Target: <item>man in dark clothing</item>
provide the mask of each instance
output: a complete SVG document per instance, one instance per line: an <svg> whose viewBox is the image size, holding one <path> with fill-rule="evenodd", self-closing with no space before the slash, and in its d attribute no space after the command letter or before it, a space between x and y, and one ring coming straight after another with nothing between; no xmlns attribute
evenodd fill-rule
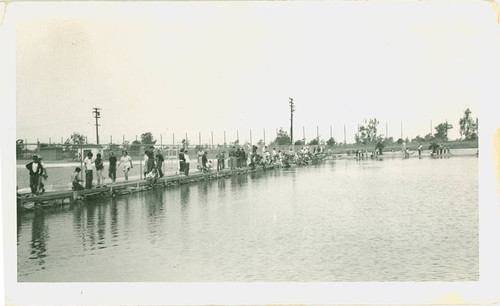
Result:
<svg viewBox="0 0 500 306"><path fill-rule="evenodd" d="M117 181L116 180L116 167L117 159L113 152L111 152L111 154L109 158L109 162L108 175L112 181L113 182Z"/></svg>
<svg viewBox="0 0 500 306"><path fill-rule="evenodd" d="M236 149L234 145L229 151L229 166L232 170L233 169L236 167Z"/></svg>
<svg viewBox="0 0 500 306"><path fill-rule="evenodd" d="M39 178L43 171L39 161L37 155L33 155L33 161L27 164L26 165L27 170L28 169L30 177L30 186L31 192L33 196L37 194L38 190L39 182Z"/></svg>
<svg viewBox="0 0 500 306"><path fill-rule="evenodd" d="M163 177L162 166L163 161L164 163L164 158L162 154L161 153L160 149L157 150L156 159L157 168L159 176L159 177Z"/></svg>
<svg viewBox="0 0 500 306"><path fill-rule="evenodd" d="M146 152L147 158L148 156L147 165L147 170L146 175L152 171L153 171L154 167L155 167L154 152L154 148L152 145Z"/></svg>
<svg viewBox="0 0 500 306"><path fill-rule="evenodd" d="M202 156L202 171L206 171L207 169L207 163L208 159L207 156L207 152L205 151Z"/></svg>
<svg viewBox="0 0 500 306"><path fill-rule="evenodd" d="M236 161L236 168L240 168L241 166L241 161L240 148L237 148L234 157L235 155Z"/></svg>
<svg viewBox="0 0 500 306"><path fill-rule="evenodd" d="M240 152L241 156L241 167L246 167L247 155L243 148L242 148Z"/></svg>

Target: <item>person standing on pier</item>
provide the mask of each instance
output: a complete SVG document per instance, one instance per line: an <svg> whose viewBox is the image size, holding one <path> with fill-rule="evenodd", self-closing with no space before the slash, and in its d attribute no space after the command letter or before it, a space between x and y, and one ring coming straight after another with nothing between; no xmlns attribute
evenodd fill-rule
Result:
<svg viewBox="0 0 500 306"><path fill-rule="evenodd" d="M37 195L38 189L39 179L41 168L39 164L38 158L37 154L33 156L33 161L29 163L25 166L29 172L30 178L30 187L32 195L33 196Z"/></svg>
<svg viewBox="0 0 500 306"><path fill-rule="evenodd" d="M235 152L236 164L236 168L240 168L241 166L241 153L240 148L237 148Z"/></svg>
<svg viewBox="0 0 500 306"><path fill-rule="evenodd" d="M236 149L234 145L229 151L229 166L232 171L236 166L236 158L235 153L236 155Z"/></svg>
<svg viewBox="0 0 500 306"><path fill-rule="evenodd" d="M42 161L42 158L39 154L38 158L38 162L39 168L38 173L39 171L39 178L37 191L40 193L44 193L45 191L43 180L47 180L48 176L46 168Z"/></svg>
<svg viewBox="0 0 500 306"><path fill-rule="evenodd" d="M184 172L187 177L189 175L190 159L188 153L187 149L186 151L185 149L183 156L184 154Z"/></svg>
<svg viewBox="0 0 500 306"><path fill-rule="evenodd" d="M202 162L202 158L204 153L202 149L201 150L201 146L198 150L197 155L197 169L201 170L203 169Z"/></svg>
<svg viewBox="0 0 500 306"><path fill-rule="evenodd" d="M179 173L183 173L184 172L185 158L184 152L184 148L181 148L179 152Z"/></svg>
<svg viewBox="0 0 500 306"><path fill-rule="evenodd" d="M85 178L86 181L85 188L90 189L92 188L93 176L93 167L94 161L92 161L93 154L91 153L93 152L88 152L88 153L84 160Z"/></svg>
<svg viewBox="0 0 500 306"><path fill-rule="evenodd" d="M163 156L160 149L157 149L157 153L155 157L156 157L156 162L158 173L160 178L164 176L162 169L162 165L164 161L164 157Z"/></svg>
<svg viewBox="0 0 500 306"><path fill-rule="evenodd" d="M117 159L113 152L110 153L109 162L108 175L112 181L114 183L116 180L116 171Z"/></svg>
<svg viewBox="0 0 500 306"><path fill-rule="evenodd" d="M207 151L203 152L202 159L202 166L201 170L203 171L207 170L207 163L208 159L207 156L207 152L205 152Z"/></svg>
<svg viewBox="0 0 500 306"><path fill-rule="evenodd" d="M104 169L104 165L101 154L99 153L97 153L96 158L94 162L96 170L97 186L98 188L101 187L101 179L104 186L104 178L103 173L102 175Z"/></svg>
<svg viewBox="0 0 500 306"><path fill-rule="evenodd" d="M153 146L149 146L151 147L145 152L147 159L146 157L146 161L145 166L146 166L145 177L153 170L155 166L154 148Z"/></svg>
<svg viewBox="0 0 500 306"><path fill-rule="evenodd" d="M219 150L216 156L217 163L216 167L217 165L217 171L218 171L222 170L221 165L221 150Z"/></svg>
<svg viewBox="0 0 500 306"><path fill-rule="evenodd" d="M128 152L125 150L122 151L122 156L118 165L118 166L122 165L124 173L125 179L126 180L128 181L128 173L133 166L132 161L130 156L128 156Z"/></svg>
<svg viewBox="0 0 500 306"><path fill-rule="evenodd" d="M242 148L240 153L241 155L241 167L247 167L247 155L244 149L245 148Z"/></svg>

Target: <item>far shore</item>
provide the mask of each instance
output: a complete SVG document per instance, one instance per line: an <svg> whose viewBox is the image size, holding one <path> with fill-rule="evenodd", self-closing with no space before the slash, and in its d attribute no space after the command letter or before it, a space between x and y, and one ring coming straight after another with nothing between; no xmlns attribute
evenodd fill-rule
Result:
<svg viewBox="0 0 500 306"><path fill-rule="evenodd" d="M332 146L325 146L325 154L329 149L331 154L348 154L357 151L366 151L371 152L375 151L375 144L337 144ZM455 141L449 141L437 142L437 143L449 148L450 150L472 148L478 148L478 140L469 141L457 140ZM230 145L223 147L204 147L203 150L206 150L209 159L215 158L219 151L225 151L226 159L228 156L228 152ZM59 160L51 160L45 159L42 161L46 164L65 164L63 165L71 164L78 165L82 162L78 160L65 159ZM424 151L428 151L431 142L427 141L421 142L410 142L405 146L411 151L417 150L417 149L421 143ZM389 143L384 146L383 152L401 151L403 145L396 143ZM277 150L287 151L293 146L289 145L278 145L270 144L266 146L270 152L275 148ZM24 165L32 159L16 159L16 165ZM191 159L196 158L196 154L194 146L189 146ZM303 147L306 146L310 148L316 147L319 145L311 145L294 145L295 149L298 150ZM136 155L131 157L138 163L141 158L142 160L142 155ZM164 156L166 161L169 160L176 159L176 156ZM238 146L245 148L247 153L249 152L246 144ZM116 150L118 158L120 150ZM259 148L258 152L260 153L261 149Z"/></svg>

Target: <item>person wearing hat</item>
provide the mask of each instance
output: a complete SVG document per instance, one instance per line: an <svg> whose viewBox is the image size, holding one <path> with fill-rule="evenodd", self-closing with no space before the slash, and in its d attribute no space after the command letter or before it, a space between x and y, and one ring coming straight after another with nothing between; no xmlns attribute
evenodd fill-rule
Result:
<svg viewBox="0 0 500 306"><path fill-rule="evenodd" d="M162 167L164 160L164 158L162 154L160 149L157 149L156 152L155 158L157 170L160 178L164 176L162 169L164 167Z"/></svg>
<svg viewBox="0 0 500 306"><path fill-rule="evenodd" d="M32 195L33 196L37 195L38 190L39 178L41 173L41 168L39 160L37 155L33 155L33 161L25 165L25 166L29 172L30 180L30 187Z"/></svg>

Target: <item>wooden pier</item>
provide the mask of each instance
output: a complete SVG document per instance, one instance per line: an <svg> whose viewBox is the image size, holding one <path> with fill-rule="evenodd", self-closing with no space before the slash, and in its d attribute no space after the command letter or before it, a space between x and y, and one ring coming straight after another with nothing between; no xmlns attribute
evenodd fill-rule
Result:
<svg viewBox="0 0 500 306"><path fill-rule="evenodd" d="M154 183L148 180L139 180L120 182L114 183L97 188L75 191L71 190L51 191L34 197L29 194L17 195L17 208L19 212L26 212L38 208L51 207L59 205L69 204L75 201L84 201L90 197L104 197L124 195L136 192L148 190L157 187L167 187L190 183L205 180L223 178L229 176L270 169L274 169L273 165L264 166L257 166L254 170L248 167L235 169L225 169L220 171L198 172L186 176L181 174L165 176L157 179Z"/></svg>

